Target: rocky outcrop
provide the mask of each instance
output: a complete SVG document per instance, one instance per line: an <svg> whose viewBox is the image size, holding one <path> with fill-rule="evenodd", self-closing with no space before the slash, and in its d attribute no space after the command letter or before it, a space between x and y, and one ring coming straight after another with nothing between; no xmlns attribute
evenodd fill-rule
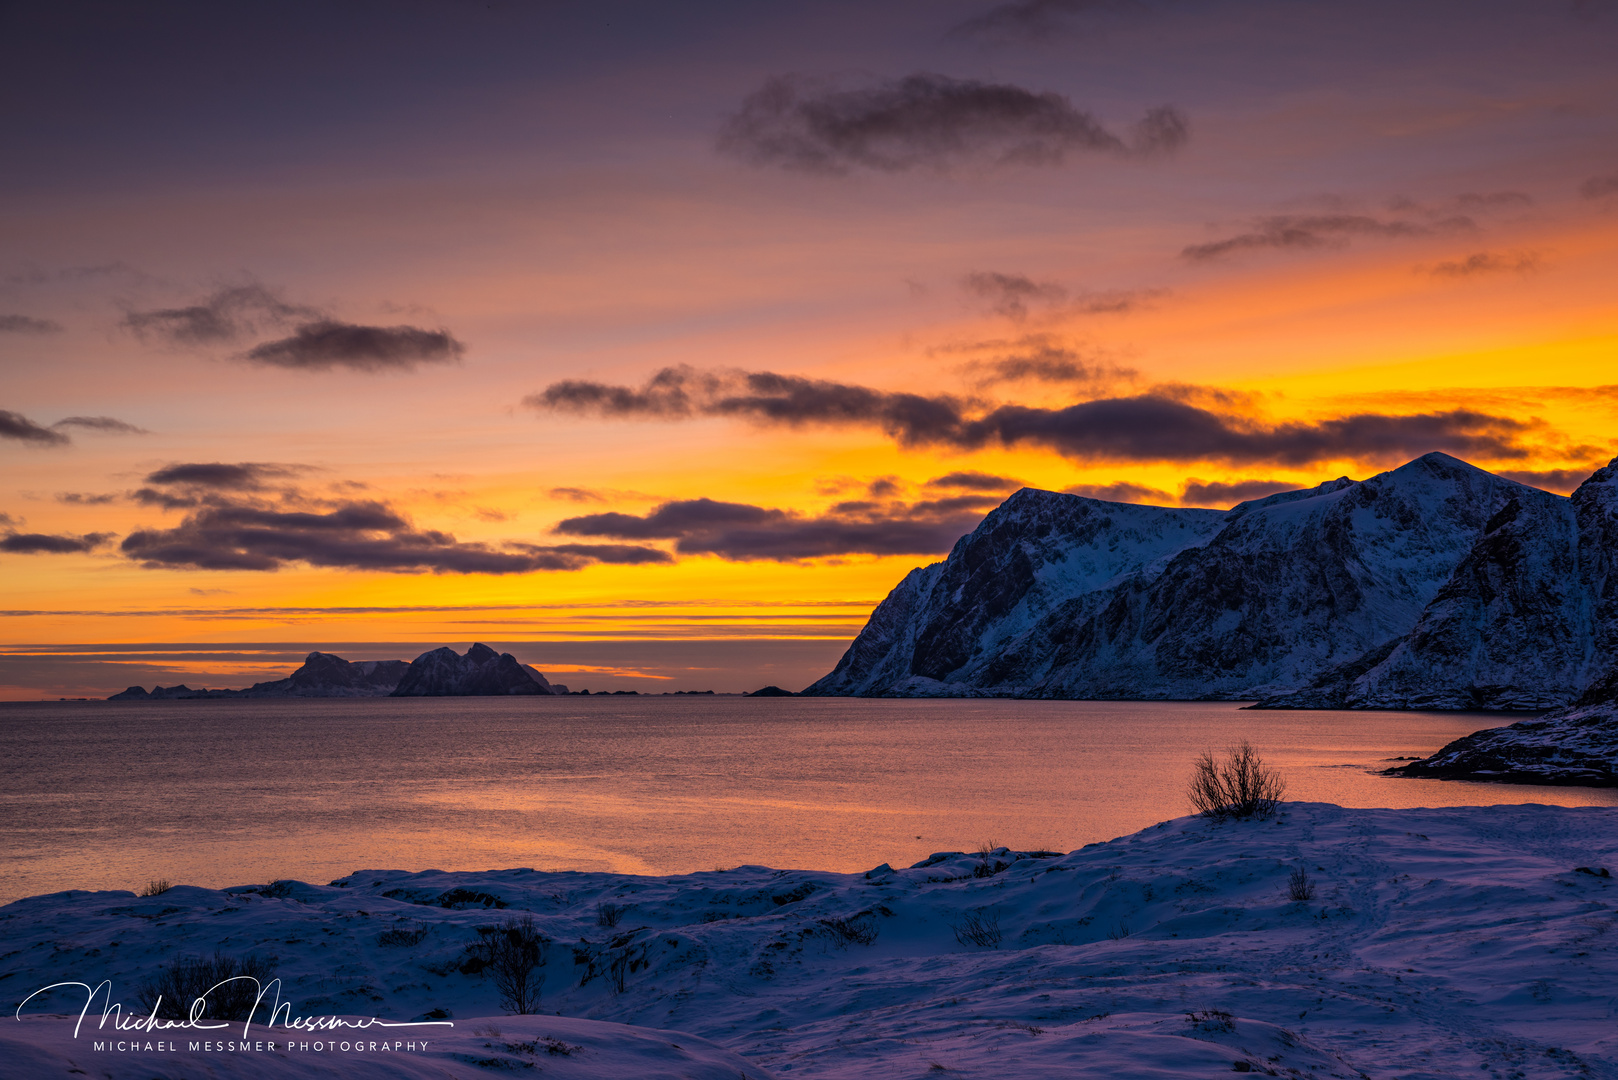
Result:
<svg viewBox="0 0 1618 1080"><path fill-rule="evenodd" d="M1618 667L1601 679L1590 686L1574 704L1516 724L1480 731L1449 744L1426 759L1385 771L1391 776L1567 786L1618 787Z"/></svg>
<svg viewBox="0 0 1618 1080"><path fill-rule="evenodd" d="M285 679L259 683L239 692L240 696L255 698L282 697L375 697L391 695L410 666L406 662L397 660L349 662L335 655L316 651L308 654L302 666Z"/></svg>
<svg viewBox="0 0 1618 1080"><path fill-rule="evenodd" d="M1364 481L1344 479L1239 505L1228 512L1135 506L1029 490L1018 492L957 544L945 562L911 572L880 606L834 671L806 689L805 694L1153 699L1263 699L1269 707L1364 708L1543 708L1569 701L1589 679L1597 650L1618 623L1618 578L1613 559L1618 532L1611 465L1597 474L1571 500L1516 483L1436 452Z"/></svg>
<svg viewBox="0 0 1618 1080"><path fill-rule="evenodd" d="M548 695L555 691L543 676L519 662L509 653L497 653L486 645L474 644L463 656L446 647L427 652L413 660L391 695L402 697Z"/></svg>

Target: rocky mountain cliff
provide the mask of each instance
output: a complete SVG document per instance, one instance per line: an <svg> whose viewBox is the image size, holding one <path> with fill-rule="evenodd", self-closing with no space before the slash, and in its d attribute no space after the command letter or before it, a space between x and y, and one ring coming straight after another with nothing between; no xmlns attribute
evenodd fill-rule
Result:
<svg viewBox="0 0 1618 1080"><path fill-rule="evenodd" d="M426 652L412 661L391 696L472 696L547 695L567 691L552 687L542 674L517 661L510 653L498 653L481 643L471 646L465 655L461 655L446 647Z"/></svg>
<svg viewBox="0 0 1618 1080"><path fill-rule="evenodd" d="M1025 489L998 508L941 563L913 571L885 599L834 671L808 688L805 694L883 696L995 696L1133 699L1263 699L1270 707L1541 708L1570 701L1589 680L1617 627L1618 492L1610 465L1568 499L1501 478L1436 452L1364 481L1340 480L1239 505L1228 512L1135 506Z"/></svg>

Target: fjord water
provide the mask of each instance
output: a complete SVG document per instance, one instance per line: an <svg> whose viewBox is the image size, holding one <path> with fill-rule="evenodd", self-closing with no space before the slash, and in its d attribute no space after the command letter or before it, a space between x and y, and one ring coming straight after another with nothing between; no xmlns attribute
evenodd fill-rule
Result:
<svg viewBox="0 0 1618 1080"><path fill-rule="evenodd" d="M1462 734L1511 721L1497 714L1242 711L1231 703L613 697L210 701L0 705L0 901L70 889L138 888L151 879L218 887L290 878L322 883L361 868L469 870L520 867L668 874L744 864L855 871L885 862L905 866L939 850L971 850L984 842L1068 850L1188 813L1183 790L1196 752L1248 737L1286 777L1289 798L1366 808L1530 803L1618 805L1618 791L1394 779L1373 775L1392 758L1424 755Z"/></svg>

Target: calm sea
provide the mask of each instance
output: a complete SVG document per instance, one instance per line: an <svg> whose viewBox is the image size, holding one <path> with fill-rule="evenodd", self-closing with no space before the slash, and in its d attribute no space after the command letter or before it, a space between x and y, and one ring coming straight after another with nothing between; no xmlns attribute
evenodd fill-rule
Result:
<svg viewBox="0 0 1618 1080"><path fill-rule="evenodd" d="M808 699L574 697L564 698L0 704L0 901L66 889L138 888L151 879L216 887L292 878L322 883L358 869L580 869L661 874L749 864L856 871L884 862L905 866L939 850L972 850L983 842L1067 850L1187 813L1184 788L1194 754L1246 736L1282 771L1292 798L1356 806L1407 807L1531 802L1618 805L1618 791L1416 781L1373 776L1390 758L1425 755L1458 735L1510 721L1499 716L1352 712L1254 713L1226 704Z"/></svg>

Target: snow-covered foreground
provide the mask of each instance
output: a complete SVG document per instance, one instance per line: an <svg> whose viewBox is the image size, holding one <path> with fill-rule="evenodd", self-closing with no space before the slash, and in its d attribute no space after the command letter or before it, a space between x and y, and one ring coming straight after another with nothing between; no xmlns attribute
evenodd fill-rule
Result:
<svg viewBox="0 0 1618 1080"><path fill-rule="evenodd" d="M1187 817L1061 857L1009 852L942 855L916 867L854 875L748 867L663 878L518 870L484 873L362 871L328 887L285 882L258 892L178 887L149 899L122 892L52 894L0 907L0 983L12 1005L49 982L111 980L114 997L137 1009L138 988L176 954L275 954L294 1016L372 1016L410 1022L448 1011L456 1026L385 1030L390 1040L427 1040L428 1048L346 1053L285 1048L280 1027L252 1029L277 1052L191 1052L190 1042L239 1036L241 1031L158 1033L174 1051L95 1051L99 1004L75 1040L72 1029L85 992L61 992L0 1023L0 1058L5 1076L107 1075L117 1077L484 1076L510 1069L566 1077L912 1077L1203 1076L1244 1070L1300 1076L1618 1076L1618 878L1618 810L1527 805L1435 810L1359 810L1293 802L1273 821L1216 823ZM504 1017L492 979L459 971L477 929L528 910L548 937L541 1008L552 1016ZM1301 867L1312 881L1313 899L1289 900L1289 876Z"/></svg>

